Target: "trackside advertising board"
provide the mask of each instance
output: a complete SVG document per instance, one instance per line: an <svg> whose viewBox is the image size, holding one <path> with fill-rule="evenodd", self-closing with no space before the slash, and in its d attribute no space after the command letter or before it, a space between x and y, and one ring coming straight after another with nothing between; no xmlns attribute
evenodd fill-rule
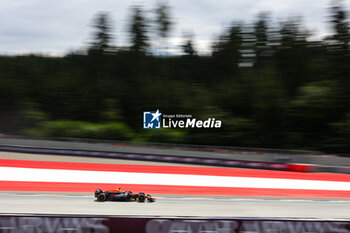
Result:
<svg viewBox="0 0 350 233"><path fill-rule="evenodd" d="M273 233L277 232L290 233L308 233L312 232L325 233L346 233L350 232L350 221L312 220L267 219L256 218L187 218L155 218L133 217L135 218L125 217L81 216L43 215L35 215L31 216L25 215L2 215L0 218L0 232L13 233L29 233L64 232L87 233L112 233L116 232L131 233L209 233Z"/></svg>

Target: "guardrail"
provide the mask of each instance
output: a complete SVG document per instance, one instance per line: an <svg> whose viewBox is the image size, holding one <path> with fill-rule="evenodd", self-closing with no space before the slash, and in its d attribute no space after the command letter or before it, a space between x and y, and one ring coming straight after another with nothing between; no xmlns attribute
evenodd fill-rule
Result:
<svg viewBox="0 0 350 233"><path fill-rule="evenodd" d="M241 152L257 154L264 154L262 153L271 154L291 155L300 154L312 155L319 154L324 154L319 151L306 150L288 149L264 148L238 147L230 146L201 145L191 144L166 143L146 142L125 141L96 139L78 138L56 137L50 138L36 137L32 137L17 135L4 135L2 138L30 140L51 140L65 142L91 143L96 144L102 144L119 145L126 146L147 148L164 149L172 149L192 151L212 152L223 153L237 153Z"/></svg>
<svg viewBox="0 0 350 233"><path fill-rule="evenodd" d="M117 233L121 232L126 233L206 233L248 233L270 233L274 232L293 233L307 233L311 232L334 233L350 233L350 220L313 220L291 219L275 218L271 219L267 218L181 218L166 217L164 218L156 217L120 217L98 216L41 215L2 215L0 218L0 232L14 232L21 233L28 232L33 233L56 232L72 232L83 233L87 232L102 233Z"/></svg>
<svg viewBox="0 0 350 233"><path fill-rule="evenodd" d="M217 158L225 159L240 160L256 162L281 163L304 164L315 164L318 166L329 167L350 167L350 158L335 155L317 154L319 152L292 151L263 149L259 150L258 148L212 147L209 149L204 146L198 147L191 145L185 149L179 144L149 144L129 142L105 141L86 140L76 139L62 139L56 140L28 138L11 136L4 136L0 138L0 145L37 147L46 148L53 148L98 151L115 152L140 153L154 155L171 155L188 157L186 156L215 159ZM329 168L337 171L340 169ZM344 171L344 169L339 170Z"/></svg>
<svg viewBox="0 0 350 233"><path fill-rule="evenodd" d="M234 167L247 168L264 169L275 170L288 170L288 164L282 163L276 163L253 161L236 160L228 159L200 157L182 156L171 155L151 154L132 153L122 152L111 152L101 151L81 150L68 149L54 148L46 148L23 146L16 146L0 145L0 151L16 152L25 153L48 154L64 155L77 156L94 157L107 158L122 159L133 160L152 161L163 162L180 163L187 164L208 165L213 166Z"/></svg>
<svg viewBox="0 0 350 233"><path fill-rule="evenodd" d="M168 149L169 150L144 148L135 148L124 146L114 147L110 145L72 142L52 141L9 139L0 139L0 150L5 151L29 153L68 155L110 158L136 160L165 162L204 165L230 167L249 168L303 172L326 172L350 174L349 158L345 158L333 156L310 155L306 156L298 155L294 155L292 161L285 159L279 155L257 155L243 154L239 155L219 154L195 151L183 151Z"/></svg>

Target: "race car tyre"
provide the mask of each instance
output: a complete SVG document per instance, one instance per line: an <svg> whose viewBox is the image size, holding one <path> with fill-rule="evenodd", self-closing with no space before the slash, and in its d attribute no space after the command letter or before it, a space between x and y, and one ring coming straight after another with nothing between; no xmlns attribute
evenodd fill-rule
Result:
<svg viewBox="0 0 350 233"><path fill-rule="evenodd" d="M97 199L99 202L103 202L106 201L106 197L105 193L100 193L97 198Z"/></svg>
<svg viewBox="0 0 350 233"><path fill-rule="evenodd" d="M138 202L145 202L146 197L145 196L144 194L140 194L138 197Z"/></svg>

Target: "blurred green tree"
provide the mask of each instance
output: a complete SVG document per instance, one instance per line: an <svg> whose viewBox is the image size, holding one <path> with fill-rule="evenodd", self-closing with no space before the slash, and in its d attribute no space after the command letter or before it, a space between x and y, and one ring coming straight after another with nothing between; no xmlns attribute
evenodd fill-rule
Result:
<svg viewBox="0 0 350 233"><path fill-rule="evenodd" d="M213 49L212 56L214 60L216 73L224 76L234 74L238 69L238 64L240 57L240 52L242 40L241 33L241 24L234 24L220 36L219 40L213 45Z"/></svg>
<svg viewBox="0 0 350 233"><path fill-rule="evenodd" d="M140 6L133 6L131 9L132 12L130 26L129 30L131 42L131 50L135 52L138 52L145 53L149 46L148 39L148 35L147 35L149 27L147 23L144 11L142 7Z"/></svg>
<svg viewBox="0 0 350 233"><path fill-rule="evenodd" d="M156 25L157 33L159 37L164 39L164 38L168 37L169 33L171 29L172 23L170 15L170 8L167 4L163 2L159 2L155 10L156 17L155 21Z"/></svg>
<svg viewBox="0 0 350 233"><path fill-rule="evenodd" d="M184 54L189 56L193 56L197 54L196 50L194 48L193 41L191 37L192 36L188 36L185 40L184 44L182 46Z"/></svg>
<svg viewBox="0 0 350 233"><path fill-rule="evenodd" d="M268 46L269 40L268 33L268 13L262 13L258 15L258 19L256 21L254 25L255 39L255 46L256 60L256 64L259 65L263 60L272 55L270 51L268 51Z"/></svg>
<svg viewBox="0 0 350 233"><path fill-rule="evenodd" d="M331 21L332 27L335 33L333 37L337 42L343 52L348 52L350 39L349 23L348 18L347 12L341 4L341 1L334 1L333 4L330 9L331 15Z"/></svg>
<svg viewBox="0 0 350 233"><path fill-rule="evenodd" d="M93 23L93 26L95 30L93 37L93 41L91 43L90 51L104 54L108 49L112 48L111 47L111 43L110 45L112 38L111 29L111 25L109 13L105 12L101 12L96 15L96 16Z"/></svg>

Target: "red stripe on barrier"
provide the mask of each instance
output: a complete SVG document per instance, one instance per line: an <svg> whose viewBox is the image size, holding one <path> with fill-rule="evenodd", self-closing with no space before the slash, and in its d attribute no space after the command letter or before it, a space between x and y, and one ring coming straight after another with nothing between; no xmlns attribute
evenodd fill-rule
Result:
<svg viewBox="0 0 350 233"><path fill-rule="evenodd" d="M339 191L317 190L278 189L247 188L210 187L184 186L145 185L135 184L111 184L89 183L81 183L35 182L9 181L0 181L0 191L41 191L64 192L91 192L91 194L97 189L107 190L121 187L124 190L130 190L134 192L144 192L154 194L204 195L215 195L238 196L255 196L280 197L327 198L350 198L350 191Z"/></svg>
<svg viewBox="0 0 350 233"><path fill-rule="evenodd" d="M133 172L148 173L171 174L209 175L220 176L258 177L259 178L272 178L291 179L312 180L335 181L339 181L350 182L350 175L346 174L316 173L306 173L282 171L263 170L253 169L227 168L205 167L192 167L170 166L135 165L106 164L84 163L60 162L37 161L17 160L0 159L0 166L9 167L37 168L42 169L55 169L74 170L97 171Z"/></svg>

